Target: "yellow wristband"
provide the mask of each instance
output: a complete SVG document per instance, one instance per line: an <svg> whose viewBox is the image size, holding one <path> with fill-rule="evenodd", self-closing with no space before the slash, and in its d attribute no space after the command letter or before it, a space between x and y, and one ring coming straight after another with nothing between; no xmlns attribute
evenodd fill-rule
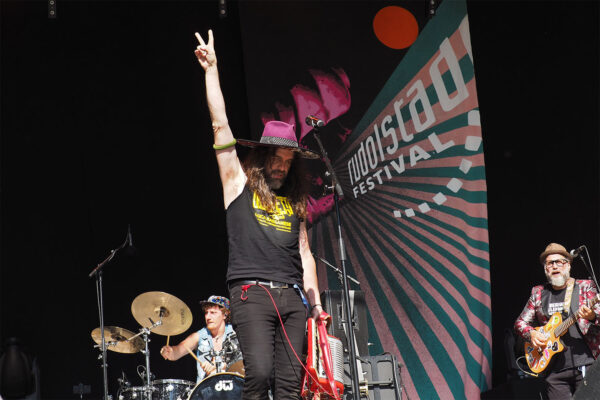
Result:
<svg viewBox="0 0 600 400"><path fill-rule="evenodd" d="M222 150L230 147L235 145L236 143L236 139L233 139L233 141L229 143L221 145L213 144L213 149L218 150Z"/></svg>

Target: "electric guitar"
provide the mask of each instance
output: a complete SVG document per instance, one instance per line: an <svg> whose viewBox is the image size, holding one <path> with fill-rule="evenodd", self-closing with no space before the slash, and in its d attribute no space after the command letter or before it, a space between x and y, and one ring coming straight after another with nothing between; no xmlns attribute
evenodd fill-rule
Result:
<svg viewBox="0 0 600 400"><path fill-rule="evenodd" d="M564 345L559 336L564 335L568 330L578 319L577 314L572 315L563 321L560 313L558 312L552 315L548 323L544 326L535 328L536 331L546 335L548 339L544 347L535 347L530 342L526 342L524 346L526 360L529 367L533 372L538 374L544 371L549 364L554 355L564 350ZM598 300L598 295L589 301L591 309Z"/></svg>

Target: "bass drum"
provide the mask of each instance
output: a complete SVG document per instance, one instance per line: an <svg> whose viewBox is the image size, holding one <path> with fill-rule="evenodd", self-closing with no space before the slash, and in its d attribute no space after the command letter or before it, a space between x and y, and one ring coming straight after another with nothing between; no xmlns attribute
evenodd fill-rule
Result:
<svg viewBox="0 0 600 400"><path fill-rule="evenodd" d="M153 400L186 400L188 397L191 390L194 386L194 382L184 380L172 379L164 379L160 380L156 380L152 381L152 385L157 389L153 394Z"/></svg>
<svg viewBox="0 0 600 400"><path fill-rule="evenodd" d="M234 373L217 373L206 378L196 385L189 397L188 400L238 400L242 399L242 394L244 383L244 379L240 374Z"/></svg>

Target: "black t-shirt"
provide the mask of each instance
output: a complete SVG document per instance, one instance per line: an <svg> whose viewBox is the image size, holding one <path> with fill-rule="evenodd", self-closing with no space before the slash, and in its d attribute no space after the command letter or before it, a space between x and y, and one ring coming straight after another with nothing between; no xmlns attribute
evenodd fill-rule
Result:
<svg viewBox="0 0 600 400"><path fill-rule="evenodd" d="M554 355L552 362L552 370L556 371L592 364L594 360L592 353L585 341L576 322L575 322L564 335L559 338L563 341L565 347L564 351ZM578 306L578 285L575 285L572 294L570 310L563 311L563 307L566 289L555 290L551 287L546 287L542 294L542 308L545 315L549 317L556 313L561 313L563 321L571 315L577 312Z"/></svg>
<svg viewBox="0 0 600 400"><path fill-rule="evenodd" d="M228 282L239 279L247 279L258 278L264 280L283 282L302 286L303 271L299 249L299 233L300 221L294 213L293 209L287 198L282 196L277 196L277 206L275 211L270 213L262 206L258 197L246 185L241 193L228 207L226 213L229 247L229 257L227 277Z"/></svg>

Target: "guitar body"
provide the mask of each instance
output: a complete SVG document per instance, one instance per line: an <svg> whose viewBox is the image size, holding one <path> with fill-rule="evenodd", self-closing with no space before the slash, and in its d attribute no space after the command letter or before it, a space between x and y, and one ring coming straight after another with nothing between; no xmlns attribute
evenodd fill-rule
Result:
<svg viewBox="0 0 600 400"><path fill-rule="evenodd" d="M530 342L526 342L524 346L526 360L529 367L534 373L540 373L544 371L549 364L554 355L563 351L564 349L564 345L559 337L555 336L555 329L561 325L563 321L560 313L553 314L548 323L544 326L535 328L535 330L546 335L549 338L544 348L540 348L534 347Z"/></svg>

